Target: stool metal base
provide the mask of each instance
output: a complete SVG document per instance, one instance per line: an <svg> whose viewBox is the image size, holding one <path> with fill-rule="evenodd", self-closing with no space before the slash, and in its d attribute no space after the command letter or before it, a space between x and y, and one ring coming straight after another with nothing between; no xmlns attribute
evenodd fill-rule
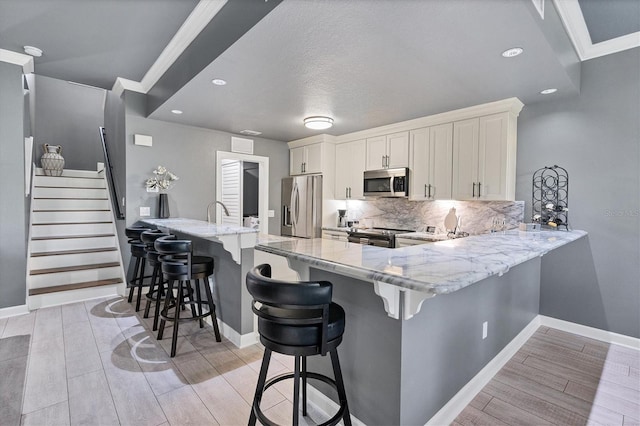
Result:
<svg viewBox="0 0 640 426"><path fill-rule="evenodd" d="M294 373L285 373L266 380L267 373L272 352L269 348L265 348L264 354L255 394L252 406L252 410L248 424L254 426L257 419L262 424L268 426L278 426L278 424L267 418L260 408L260 403L264 392L270 387L283 380L294 379L293 425L298 426L299 422L300 388L300 381L302 381L302 415L307 416L307 395L306 388L308 379L313 379L321 381L333 387L338 394L340 405L338 412L328 420L317 426L333 426L343 419L345 426L351 426L351 420L337 352L335 348L329 351L336 380L321 374L307 371L305 355L295 355Z"/></svg>

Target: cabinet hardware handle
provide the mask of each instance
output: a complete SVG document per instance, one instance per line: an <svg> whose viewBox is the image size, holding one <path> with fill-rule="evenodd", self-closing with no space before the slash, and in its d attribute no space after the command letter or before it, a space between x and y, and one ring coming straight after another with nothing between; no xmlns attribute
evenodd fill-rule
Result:
<svg viewBox="0 0 640 426"><path fill-rule="evenodd" d="M431 198L431 189L432 185L430 184L427 186L429 187L428 192L428 198Z"/></svg>
<svg viewBox="0 0 640 426"><path fill-rule="evenodd" d="M389 168L390 158L387 154L386 159L386 168Z"/></svg>
<svg viewBox="0 0 640 426"><path fill-rule="evenodd" d="M349 187L349 198L351 198L352 197L351 192L351 187Z"/></svg>
<svg viewBox="0 0 640 426"><path fill-rule="evenodd" d="M478 198L482 197L481 196L481 184L482 183L478 182Z"/></svg>
<svg viewBox="0 0 640 426"><path fill-rule="evenodd" d="M477 183L473 182L472 197L472 198L475 197L475 188L476 184Z"/></svg>
<svg viewBox="0 0 640 426"><path fill-rule="evenodd" d="M348 198L348 189L350 188L346 187L345 188L345 198Z"/></svg>
<svg viewBox="0 0 640 426"><path fill-rule="evenodd" d="M427 184L425 184L424 187L424 195L426 199L427 196Z"/></svg>

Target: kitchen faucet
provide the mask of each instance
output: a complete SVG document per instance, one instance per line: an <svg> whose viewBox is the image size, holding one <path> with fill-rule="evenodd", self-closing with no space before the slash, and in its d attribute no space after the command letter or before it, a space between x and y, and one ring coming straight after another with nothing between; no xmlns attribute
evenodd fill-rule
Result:
<svg viewBox="0 0 640 426"><path fill-rule="evenodd" d="M221 205L226 216L230 216L229 212L226 206L220 201L214 201L216 202L211 202L207 207L207 219L208 223L211 223L210 210L211 206L216 206L216 204L220 204Z"/></svg>

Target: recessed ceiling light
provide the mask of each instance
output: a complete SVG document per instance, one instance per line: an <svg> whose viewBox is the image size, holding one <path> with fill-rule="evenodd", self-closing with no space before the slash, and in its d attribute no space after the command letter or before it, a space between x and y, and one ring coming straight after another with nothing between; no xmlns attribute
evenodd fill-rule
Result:
<svg viewBox="0 0 640 426"><path fill-rule="evenodd" d="M261 132L247 129L245 130L240 131L241 134L249 135L253 136L257 136L263 133Z"/></svg>
<svg viewBox="0 0 640 426"><path fill-rule="evenodd" d="M182 110L174 109L170 111L172 112L171 113L178 115L182 114L183 112Z"/></svg>
<svg viewBox="0 0 640 426"><path fill-rule="evenodd" d="M24 52L28 54L35 57L41 57L43 53L44 52L40 49L36 47L32 46L24 46Z"/></svg>
<svg viewBox="0 0 640 426"><path fill-rule="evenodd" d="M523 53L524 49L519 47L515 47L506 50L502 52L502 56L506 58L509 58L517 56Z"/></svg>
<svg viewBox="0 0 640 426"><path fill-rule="evenodd" d="M212 82L215 85L222 86L227 84L227 82L225 80L221 79L213 79Z"/></svg>
<svg viewBox="0 0 640 426"><path fill-rule="evenodd" d="M540 94L546 95L547 94L551 94L557 92L558 89L554 88L549 88L541 91Z"/></svg>
<svg viewBox="0 0 640 426"><path fill-rule="evenodd" d="M304 124L307 128L315 130L321 130L326 129L332 127L333 123L333 119L329 117L321 116L311 116L313 117L308 117L304 119Z"/></svg>

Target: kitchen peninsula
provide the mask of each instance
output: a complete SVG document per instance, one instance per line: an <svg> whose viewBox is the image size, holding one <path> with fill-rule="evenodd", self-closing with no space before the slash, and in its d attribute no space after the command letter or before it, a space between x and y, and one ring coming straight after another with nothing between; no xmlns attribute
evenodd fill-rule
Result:
<svg viewBox="0 0 640 426"><path fill-rule="evenodd" d="M525 233L516 230L395 249L382 248L326 239L280 241L258 244L255 249L287 258L290 266L298 272L303 280L325 280L333 283L334 300L345 308L347 325L340 351L350 408L353 415L366 424L424 424L539 314L541 256L586 236L584 231L549 231ZM325 358L309 359L310 368L330 375L330 366ZM482 338L482 322L488 322L488 337Z"/></svg>
<svg viewBox="0 0 640 426"><path fill-rule="evenodd" d="M216 224L205 221L183 218L170 218L166 219L145 219L140 222L171 233L182 239L192 240L194 254L205 254L214 258L214 269L213 282L210 283L215 301L217 317L221 323L221 333L240 348L256 342L253 321L253 314L250 308L251 299L244 282L244 278L253 265L253 248L258 241L258 233L256 229L244 227Z"/></svg>

